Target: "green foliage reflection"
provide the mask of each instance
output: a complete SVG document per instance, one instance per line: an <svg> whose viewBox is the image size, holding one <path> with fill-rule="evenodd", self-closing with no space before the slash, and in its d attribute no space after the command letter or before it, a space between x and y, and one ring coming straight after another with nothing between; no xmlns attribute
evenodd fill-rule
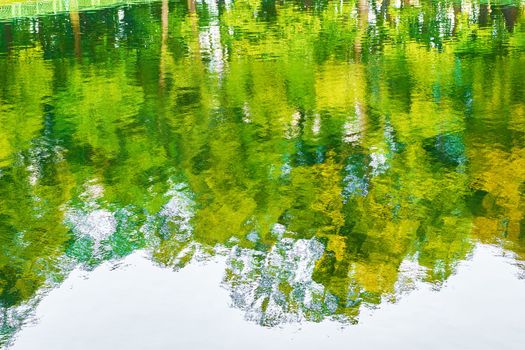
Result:
<svg viewBox="0 0 525 350"><path fill-rule="evenodd" d="M108 2L96 11L83 12L91 3L71 2L70 12L43 15L62 8L53 0L54 7L7 4L0 6L0 262L1 342L8 342L46 290L60 283L73 268L93 269L104 261L119 259L139 249L147 249L156 263L175 268L217 253L228 256L223 285L231 292L233 305L246 311L247 318L269 327L283 322L331 318L357 323L360 308L394 300L418 278L440 287L477 243L497 244L514 253L518 264L525 259L525 26L524 7L515 0L489 6L484 2L436 1L409 2L322 1L276 2L272 1L196 2L190 0L127 4ZM416 276L410 275L408 266L415 266Z"/></svg>

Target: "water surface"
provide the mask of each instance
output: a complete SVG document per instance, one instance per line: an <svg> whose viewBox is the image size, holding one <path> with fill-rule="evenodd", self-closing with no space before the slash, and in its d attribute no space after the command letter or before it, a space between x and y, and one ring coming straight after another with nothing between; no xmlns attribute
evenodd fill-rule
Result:
<svg viewBox="0 0 525 350"><path fill-rule="evenodd" d="M220 285L228 297L215 303L231 307L242 322L270 329L288 324L309 326L312 332L326 322L351 328L370 310L408 298L423 286L439 294L456 275L459 266L470 261L472 268L487 269L486 284L495 283L520 305L515 282L523 284L525 252L525 5L519 1L249 1L51 1L0 2L0 23L0 345L14 344L23 325L35 322L35 308L73 273L96 274L102 264L118 267L121 262L139 252L157 266L171 270L193 271L193 280L212 278L200 270L190 270L194 264L220 258ZM506 257L505 264L513 265L511 283L494 279L497 262L479 264L471 257L479 247ZM514 326L498 346L511 349L524 329ZM486 303L498 309L498 295L493 295ZM215 307L205 303L193 309L195 313ZM498 321L524 324L525 317ZM446 317L433 319L436 325L448 323Z"/></svg>

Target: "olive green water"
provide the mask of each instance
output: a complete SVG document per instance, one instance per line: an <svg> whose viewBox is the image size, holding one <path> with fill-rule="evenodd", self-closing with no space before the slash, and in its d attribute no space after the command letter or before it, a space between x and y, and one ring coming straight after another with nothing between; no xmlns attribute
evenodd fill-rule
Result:
<svg viewBox="0 0 525 350"><path fill-rule="evenodd" d="M9 2L0 7L0 345L8 344L33 314L36 306L49 290L60 285L74 268L92 270L107 260L117 261L138 250L145 250L156 264L176 269L217 254L228 256L222 285L230 292L233 307L243 310L248 321L271 327L290 322L333 320L344 323L358 323L361 309L396 300L420 279L439 289L478 243L497 245L510 254L523 272L525 253L525 6L519 1L285 1L98 1ZM412 278L400 274L407 262L418 267Z"/></svg>

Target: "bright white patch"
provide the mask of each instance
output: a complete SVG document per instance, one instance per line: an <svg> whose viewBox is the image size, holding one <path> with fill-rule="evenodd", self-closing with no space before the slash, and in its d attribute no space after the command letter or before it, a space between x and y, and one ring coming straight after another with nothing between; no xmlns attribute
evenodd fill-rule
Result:
<svg viewBox="0 0 525 350"><path fill-rule="evenodd" d="M221 43L220 26L215 24L200 32L199 35L199 41L202 53L207 54L210 60L209 63L209 67L210 71L215 73L222 74L224 67L224 63L226 59L224 56L223 48Z"/></svg>
<svg viewBox="0 0 525 350"><path fill-rule="evenodd" d="M354 119L346 122L343 127L344 129L343 141L346 143L357 143L360 141L361 137L360 130L361 132L360 124L358 119Z"/></svg>
<svg viewBox="0 0 525 350"><path fill-rule="evenodd" d="M251 123L251 115L249 106L247 102L245 102L243 106L243 119L242 117L243 122L247 123Z"/></svg>
<svg viewBox="0 0 525 350"><path fill-rule="evenodd" d="M395 291L395 296L399 296L407 293L417 288L418 283L422 281L426 277L428 269L418 264L416 257L411 259L406 258L401 264L398 269L399 270L398 279L394 287Z"/></svg>
<svg viewBox="0 0 525 350"><path fill-rule="evenodd" d="M290 139L292 139L298 136L300 132L299 125L299 123L301 119L301 115L299 111L294 112L291 117L290 125L286 131L285 134L285 138Z"/></svg>
<svg viewBox="0 0 525 350"><path fill-rule="evenodd" d="M385 154L379 152L375 152L370 154L371 159L370 164L371 169L372 167L372 173L374 176L379 175L385 172L388 168L387 159L385 155Z"/></svg>
<svg viewBox="0 0 525 350"><path fill-rule="evenodd" d="M301 239L283 238L267 253L249 249L234 247L231 252L227 264L230 271L222 284L230 291L233 306L244 310L246 319L268 326L291 322L296 322L321 316L325 298L324 287L313 280L312 276L316 262L322 255L324 251L324 245L315 239ZM280 287L284 282L292 289L285 295ZM272 231L283 232L284 226L276 223ZM327 300L332 300L329 296Z"/></svg>
<svg viewBox="0 0 525 350"><path fill-rule="evenodd" d="M285 232L286 232L286 228L284 225L277 223L275 224L274 224L271 230L272 233L280 239L281 239Z"/></svg>
<svg viewBox="0 0 525 350"><path fill-rule="evenodd" d="M97 209L87 213L76 211L68 213L67 219L73 226L73 231L78 234L92 237L97 243L114 233L116 229L116 220L113 213L105 209Z"/></svg>
<svg viewBox="0 0 525 350"><path fill-rule="evenodd" d="M318 135L320 131L321 127L321 120L319 115L317 114L315 117L312 127L312 131L314 135Z"/></svg>
<svg viewBox="0 0 525 350"><path fill-rule="evenodd" d="M166 217L179 228L179 234L189 235L193 232L193 228L191 224L191 220L194 214L193 209L194 203L188 194L183 190L188 186L183 183L173 185L166 195L171 197L161 210L159 214Z"/></svg>

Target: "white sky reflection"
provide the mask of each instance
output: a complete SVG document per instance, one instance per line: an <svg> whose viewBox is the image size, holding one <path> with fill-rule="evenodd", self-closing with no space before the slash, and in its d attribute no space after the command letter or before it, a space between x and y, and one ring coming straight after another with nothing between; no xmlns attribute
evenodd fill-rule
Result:
<svg viewBox="0 0 525 350"><path fill-rule="evenodd" d="M62 286L50 292L37 308L38 322L25 328L20 332L12 349L19 350L50 349L100 350L111 349L326 349L334 348L363 349L491 349L522 349L525 339L522 327L525 322L525 281L515 278L518 271L511 259L501 256L501 251L491 246L478 245L472 259L461 263L456 275L452 276L440 291L432 291L430 286L421 283L418 289L405 296L396 304L382 304L379 310L362 310L359 325L342 327L338 322L307 323L267 328L245 321L241 310L231 308L227 289L220 287L224 269L224 257L216 258L211 262L191 264L178 272L157 267L140 252L130 256L118 268L106 263L91 273L75 270Z"/></svg>

